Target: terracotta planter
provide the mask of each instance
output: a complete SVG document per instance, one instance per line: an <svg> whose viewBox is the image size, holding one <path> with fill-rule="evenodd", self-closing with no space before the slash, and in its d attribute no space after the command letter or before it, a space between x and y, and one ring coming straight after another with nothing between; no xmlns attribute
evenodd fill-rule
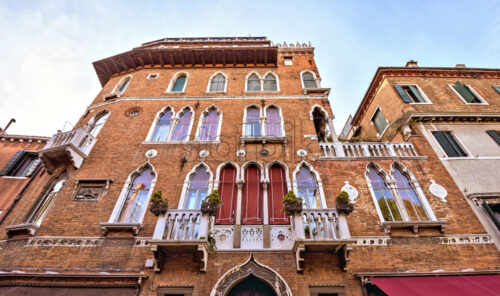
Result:
<svg viewBox="0 0 500 296"><path fill-rule="evenodd" d="M201 208L202 209L200 209L203 214L207 214L211 216L215 216L218 208L218 206L214 204L206 203L202 203Z"/></svg>
<svg viewBox="0 0 500 296"><path fill-rule="evenodd" d="M287 213L288 216L291 216L295 214L296 213L300 213L302 210L302 203L295 203L291 204L287 204L285 205L285 209Z"/></svg>
<svg viewBox="0 0 500 296"><path fill-rule="evenodd" d="M168 209L168 205L166 203L162 203L154 202L153 204L152 202L149 208L150 212L154 214L155 216L159 216L160 214L164 214L166 213Z"/></svg>
<svg viewBox="0 0 500 296"><path fill-rule="evenodd" d="M339 204L337 204L336 208L339 213L345 213L347 215L353 211L354 209L353 205L349 204L345 204L341 203Z"/></svg>

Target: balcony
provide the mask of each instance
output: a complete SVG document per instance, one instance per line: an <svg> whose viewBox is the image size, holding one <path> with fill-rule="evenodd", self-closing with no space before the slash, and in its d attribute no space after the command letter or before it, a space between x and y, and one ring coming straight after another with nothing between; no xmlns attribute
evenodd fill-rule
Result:
<svg viewBox="0 0 500 296"><path fill-rule="evenodd" d="M150 242L151 248L154 253L156 264L155 271L159 271L164 264L168 252L194 252L198 254L201 264L200 271L206 271L209 247L208 240L210 217L201 213L199 210L176 210L168 210L165 215L160 215L157 222L153 238Z"/></svg>
<svg viewBox="0 0 500 296"><path fill-rule="evenodd" d="M391 143L371 142L349 143L336 142L334 143L320 143L321 153L320 159L355 159L378 158L397 158L416 159L427 158L424 156L419 156L412 143Z"/></svg>
<svg viewBox="0 0 500 296"><path fill-rule="evenodd" d="M296 265L299 272L303 270L304 262L303 253L306 251L329 251L338 253L344 270L347 270L346 265L349 258L350 247L348 245L355 242L351 239L346 219L344 215L339 215L336 209L304 209L301 213L295 214L292 221L294 232L294 239L293 250L296 255Z"/></svg>
<svg viewBox="0 0 500 296"><path fill-rule="evenodd" d="M84 159L88 157L88 153L92 150L96 140L89 132L82 128L78 128L67 132L61 132L54 135L49 141L43 149L39 151L39 156L47 171L51 174L60 163L71 162L75 168L79 168L83 164Z"/></svg>

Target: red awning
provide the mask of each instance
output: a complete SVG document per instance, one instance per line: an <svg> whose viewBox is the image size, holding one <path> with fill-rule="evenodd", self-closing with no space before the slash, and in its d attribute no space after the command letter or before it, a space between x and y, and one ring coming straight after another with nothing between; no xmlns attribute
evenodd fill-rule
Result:
<svg viewBox="0 0 500 296"><path fill-rule="evenodd" d="M500 296L500 275L469 275L465 276L443 276L401 277L373 277L368 279L390 296L426 296L430 295L449 296L458 296L462 295L473 296Z"/></svg>

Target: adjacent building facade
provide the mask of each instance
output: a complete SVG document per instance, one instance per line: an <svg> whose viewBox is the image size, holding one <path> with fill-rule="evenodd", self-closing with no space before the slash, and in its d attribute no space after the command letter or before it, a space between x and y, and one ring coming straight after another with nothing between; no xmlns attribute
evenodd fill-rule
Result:
<svg viewBox="0 0 500 296"><path fill-rule="evenodd" d="M320 75L314 59L314 48L309 44L275 44L263 37L227 37L223 38L168 38L146 43L127 52L95 62L94 66L103 88L83 114L73 130L55 134L38 153L43 166L2 223L0 290L4 293L31 295L64 293L80 295L390 295L400 281L417 285L423 281L444 283L449 291L472 289L482 295L493 295L498 284L500 255L481 219L474 215L452 171L432 149L436 147L423 135L425 128L396 136L385 142L360 141L359 136L371 136L369 112L378 126L383 120L366 97L353 119L351 132L358 130L358 140L340 142L333 126L333 111L328 101L330 89L322 87ZM302 210L287 214L281 200L289 190L302 198ZM206 195L218 190L222 203L214 215L200 210ZM169 210L156 216L148 210L151 195L160 190ZM342 210L335 199L344 190L355 210ZM454 286L457 274L480 286ZM494 76L498 81L498 71L483 70Z"/></svg>

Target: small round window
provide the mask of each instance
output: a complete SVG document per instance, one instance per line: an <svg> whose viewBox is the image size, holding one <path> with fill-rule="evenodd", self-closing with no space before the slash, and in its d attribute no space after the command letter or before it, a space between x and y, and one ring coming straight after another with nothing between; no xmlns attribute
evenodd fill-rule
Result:
<svg viewBox="0 0 500 296"><path fill-rule="evenodd" d="M133 111L128 115L131 117L135 117L139 115L139 111L135 110L137 111Z"/></svg>
<svg viewBox="0 0 500 296"><path fill-rule="evenodd" d="M128 117L135 117L139 116L142 111L142 108L140 107L133 107L129 109L125 112L125 115Z"/></svg>

